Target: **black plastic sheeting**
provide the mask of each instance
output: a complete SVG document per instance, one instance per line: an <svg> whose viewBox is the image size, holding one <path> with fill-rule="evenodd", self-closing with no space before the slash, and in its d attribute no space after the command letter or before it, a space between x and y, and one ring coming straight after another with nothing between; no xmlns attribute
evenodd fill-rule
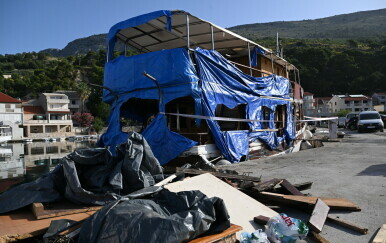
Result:
<svg viewBox="0 0 386 243"><path fill-rule="evenodd" d="M157 182L163 179L163 171L158 161L154 156L148 144L142 135L133 132L129 134L127 142L116 146L114 157L109 150L105 148L80 149L66 156L51 172L32 182L20 185L10 189L0 195L0 213L4 213L10 211L23 207L35 202L50 202L59 200L65 198L73 202L82 204L103 205L116 200L130 193L153 185Z"/></svg>
<svg viewBox="0 0 386 243"><path fill-rule="evenodd" d="M175 193L164 189L153 194L147 199L120 199L106 206L97 212L83 223L79 237L78 242L153 242L167 243L184 242L193 239L199 236L219 233L230 227L230 223L229 216L224 203L222 199L215 197L209 198L199 191L186 191ZM137 194L143 196L143 191Z"/></svg>

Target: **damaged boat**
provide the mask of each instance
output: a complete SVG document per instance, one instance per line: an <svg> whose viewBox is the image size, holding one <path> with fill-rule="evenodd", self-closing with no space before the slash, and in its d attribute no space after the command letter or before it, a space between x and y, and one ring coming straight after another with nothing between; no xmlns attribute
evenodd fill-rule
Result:
<svg viewBox="0 0 386 243"><path fill-rule="evenodd" d="M254 42L225 29L180 10L162 10L138 16L115 24L108 33L107 58L105 68L103 101L111 105L111 111L106 132L99 140L99 145L113 147L128 140L128 133L122 131L121 119L130 119L142 124L141 133L146 139L160 164L164 165L182 156L199 155L206 161L223 158L233 163L292 150L297 137L302 133L304 127L302 109L302 88L300 84L299 71L294 65L286 61L278 52L274 52ZM129 51L134 51L137 55L128 56Z"/></svg>

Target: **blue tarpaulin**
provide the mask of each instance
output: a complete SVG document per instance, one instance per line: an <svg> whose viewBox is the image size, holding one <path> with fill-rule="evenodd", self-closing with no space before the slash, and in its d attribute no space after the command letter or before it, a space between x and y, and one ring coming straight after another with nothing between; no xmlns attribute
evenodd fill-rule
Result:
<svg viewBox="0 0 386 243"><path fill-rule="evenodd" d="M109 125L105 134L101 138L98 144L112 147L127 140L127 134L121 131L120 117L127 117L134 118L141 121L146 121L149 117L140 117L131 110L121 111L122 104L132 98L159 100L160 96L157 86L148 78L142 74L146 72L155 77L161 88L162 100L159 104L158 111L163 113L167 103L178 98L188 96L192 97L195 102L195 114L214 118L217 105L222 104L231 109L241 104L245 104L245 119L264 120L262 109L263 105L270 110L269 128L274 129L275 111L279 105L286 105L285 125L282 136L278 137L275 131L255 131L259 129L263 129L262 122L248 122L249 129L237 131L222 131L217 121L206 119L217 146L227 160L237 163L244 155L248 155L249 143L258 139L274 150L284 139L289 144L294 137L294 128L291 102L288 100L290 83L286 78L275 75L257 78L247 75L241 71L216 51L197 48L194 52L196 67L194 65L186 49L178 48L147 53L129 57L120 56L106 63L105 70L104 85L110 88L118 95L118 99L114 99L114 95L108 91L104 91L103 100L111 105L111 113L108 121ZM161 164L164 164L198 143L171 131L167 127L165 114L155 114L154 120L142 132ZM114 28L110 33L115 33L123 26L130 25L126 23Z"/></svg>

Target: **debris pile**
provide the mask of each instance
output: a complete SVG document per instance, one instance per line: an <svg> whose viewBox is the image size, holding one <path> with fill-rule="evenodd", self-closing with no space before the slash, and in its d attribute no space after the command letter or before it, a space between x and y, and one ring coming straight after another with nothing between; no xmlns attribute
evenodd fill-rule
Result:
<svg viewBox="0 0 386 243"><path fill-rule="evenodd" d="M326 220L362 234L367 234L367 229L329 215L329 210L361 211L358 206L344 198L325 198L306 195L300 191L311 188L313 182L306 182L292 185L286 178L275 178L267 180L229 170L220 170L215 167L209 167L204 164L187 165L175 168L172 173L166 174L154 156L145 139L137 133L131 133L128 142L117 146L113 156L107 149L80 149L62 159L62 161L53 171L33 182L20 185L0 194L0 242L9 242L32 237L43 237L46 242L55 240L85 242L210 242L220 240L231 242L238 240L242 242L294 242L299 239L312 239L317 242L329 242L319 235ZM310 214L309 220L300 220L274 210L280 206L289 206Z"/></svg>

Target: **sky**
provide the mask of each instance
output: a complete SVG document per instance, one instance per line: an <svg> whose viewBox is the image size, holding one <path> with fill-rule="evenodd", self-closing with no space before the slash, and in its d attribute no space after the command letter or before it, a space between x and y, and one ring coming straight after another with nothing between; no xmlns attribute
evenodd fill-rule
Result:
<svg viewBox="0 0 386 243"><path fill-rule="evenodd" d="M134 0L11 0L0 0L0 54L12 54L24 52L40 51L49 48L63 48L70 42L78 38L86 37L94 34L107 33L110 27L116 23L135 16L158 10L168 10L181 9L203 19L214 23L222 27L230 27L243 24L298 20L321 18L341 14L386 8L386 0L274 0L268 1L254 0Z"/></svg>

